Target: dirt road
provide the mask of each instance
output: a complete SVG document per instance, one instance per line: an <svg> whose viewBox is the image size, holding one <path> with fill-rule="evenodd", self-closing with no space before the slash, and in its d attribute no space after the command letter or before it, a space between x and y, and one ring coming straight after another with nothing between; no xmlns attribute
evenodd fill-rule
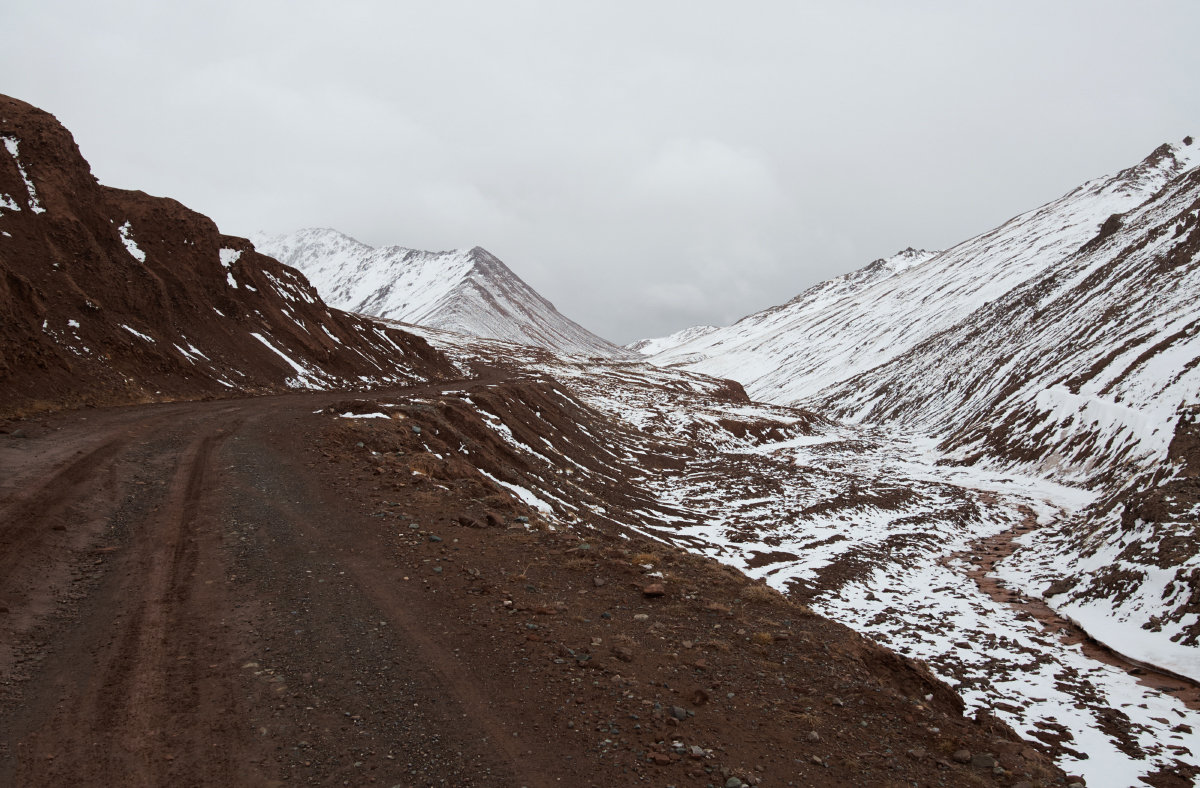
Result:
<svg viewBox="0 0 1200 788"><path fill-rule="evenodd" d="M0 675L5 711L0 742L0 785L106 784L110 785L271 784L282 761L297 774L325 783L388 780L405 784L545 785L555 783L554 769L518 749L508 722L491 710L492 701L427 632L395 578L353 547L354 511L327 501L304 447L288 446L294 424L331 397L296 397L122 409L51 418L0 444L0 633Z"/></svg>

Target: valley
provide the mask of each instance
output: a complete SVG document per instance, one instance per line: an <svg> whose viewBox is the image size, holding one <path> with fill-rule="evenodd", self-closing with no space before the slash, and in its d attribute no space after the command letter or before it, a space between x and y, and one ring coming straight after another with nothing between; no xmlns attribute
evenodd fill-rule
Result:
<svg viewBox="0 0 1200 788"><path fill-rule="evenodd" d="M987 539L1012 534L1019 544L1034 544L1051 524L1079 513L1093 502L1094 494L1033 477L948 463L931 440L829 422L806 411L697 395L704 383L631 365L587 365L538 360L511 346L505 355L568 385L584 402L642 435L677 447L682 464L650 473L640 455L650 452L640 436L621 444L621 453L640 469L621 482L646 493L650 503L604 513L634 532L675 544L731 565L885 645L924 662L966 699L969 709L992 712L1023 735L1049 745L1066 771L1088 777L1091 784L1137 784L1141 774L1157 775L1152 784L1183 785L1200 766L1193 740L1200 718L1195 681L1169 674L1148 687L1134 663L1117 664L1083 645L1077 628L1034 614L1037 591L1006 580L1010 565L1020 566L1021 551L1000 566L1004 599L980 585L978 545ZM526 476L527 488L548 503L562 490ZM568 523L589 513L550 505ZM464 359L462 340L442 348ZM536 456L546 451L517 441L516 446ZM425 332L435 346L450 336Z"/></svg>

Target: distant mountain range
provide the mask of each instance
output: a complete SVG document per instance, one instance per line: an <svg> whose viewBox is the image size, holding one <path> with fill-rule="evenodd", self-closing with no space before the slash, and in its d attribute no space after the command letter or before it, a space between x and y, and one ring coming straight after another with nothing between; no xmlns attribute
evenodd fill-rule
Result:
<svg viewBox="0 0 1200 788"><path fill-rule="evenodd" d="M632 356L629 352L601 338L566 317L497 258L480 247L444 252L428 252L393 246L375 249L333 229L307 229L279 236L258 235L253 238L258 250L302 271L329 302L349 311L487 338L507 340L571 354L610 357Z"/></svg>

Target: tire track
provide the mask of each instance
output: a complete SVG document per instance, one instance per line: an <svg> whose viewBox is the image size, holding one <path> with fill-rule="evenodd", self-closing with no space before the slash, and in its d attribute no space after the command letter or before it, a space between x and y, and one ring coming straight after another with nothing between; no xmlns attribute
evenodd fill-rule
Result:
<svg viewBox="0 0 1200 788"><path fill-rule="evenodd" d="M76 625L40 676L33 703L45 716L31 718L19 734L13 785L58 785L73 782L133 786L195 783L196 774L223 785L255 782L244 761L254 742L249 735L236 666L237 650L225 633L222 617L231 606L225 595L225 572L219 537L207 497L214 487L213 455L219 444L239 423L228 406L216 413L204 411L130 449L164 483L151 495L141 494L141 507L128 519L125 547L112 554L112 566L89 602L90 617ZM113 441L70 466L102 473L113 463L125 441ZM127 499L137 498L140 490L124 477ZM31 496L25 507L36 507L42 497ZM0 784L7 778L0 762Z"/></svg>
<svg viewBox="0 0 1200 788"><path fill-rule="evenodd" d="M6 579L10 577L15 566L28 560L28 555L38 541L43 540L60 518L65 509L73 503L93 497L91 487L97 484L97 477L127 443L128 438L121 436L109 439L76 459L67 462L46 479L43 483L23 494L19 494L0 510L0 594Z"/></svg>

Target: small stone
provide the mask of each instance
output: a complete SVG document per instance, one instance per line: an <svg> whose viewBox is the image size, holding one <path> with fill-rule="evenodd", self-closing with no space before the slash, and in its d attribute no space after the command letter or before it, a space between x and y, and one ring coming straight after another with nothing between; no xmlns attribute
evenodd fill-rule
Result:
<svg viewBox="0 0 1200 788"><path fill-rule="evenodd" d="M912 757L917 760L921 760L925 758L926 754L926 750L921 747L916 747L908 750L908 754Z"/></svg>
<svg viewBox="0 0 1200 788"><path fill-rule="evenodd" d="M663 597L666 593L664 584L655 582L647 585L643 589L643 595L648 598Z"/></svg>
<svg viewBox="0 0 1200 788"><path fill-rule="evenodd" d="M816 743L821 741L820 735L816 730L810 731L807 735L807 739L809 742Z"/></svg>
<svg viewBox="0 0 1200 788"><path fill-rule="evenodd" d="M688 711L682 707L678 706L671 706L671 715L678 720L686 720L688 717Z"/></svg>
<svg viewBox="0 0 1200 788"><path fill-rule="evenodd" d="M704 759L706 757L706 753L704 749L696 745L692 745L688 753L691 758L698 760Z"/></svg>
<svg viewBox="0 0 1200 788"><path fill-rule="evenodd" d="M971 765L976 768L985 769L993 769L996 765L995 758L989 754L983 753L973 755L970 759Z"/></svg>
<svg viewBox="0 0 1200 788"><path fill-rule="evenodd" d="M624 646L615 646L610 650L614 657L624 662L632 662L634 657L632 650Z"/></svg>
<svg viewBox="0 0 1200 788"><path fill-rule="evenodd" d="M824 766L823 760L819 756L815 754L811 756L811 761L815 764Z"/></svg>
<svg viewBox="0 0 1200 788"><path fill-rule="evenodd" d="M442 542L443 540L441 537L434 534L429 534L428 539L431 542Z"/></svg>
<svg viewBox="0 0 1200 788"><path fill-rule="evenodd" d="M417 523L410 523L408 527L411 529L416 530L420 528L420 525Z"/></svg>
<svg viewBox="0 0 1200 788"><path fill-rule="evenodd" d="M966 749L958 749L951 756L951 760L957 763L964 764L970 763L972 759L972 755L970 751Z"/></svg>
<svg viewBox="0 0 1200 788"><path fill-rule="evenodd" d="M632 618L636 621L642 622L648 620L649 616L648 614L635 614Z"/></svg>
<svg viewBox="0 0 1200 788"><path fill-rule="evenodd" d="M574 729L575 725L574 721L568 721L566 725L567 729Z"/></svg>
<svg viewBox="0 0 1200 788"><path fill-rule="evenodd" d="M739 778L735 777L729 777L724 784L724 788L743 788L743 782Z"/></svg>
<svg viewBox="0 0 1200 788"><path fill-rule="evenodd" d="M650 757L653 762L660 765L667 765L671 763L671 759L669 755L665 753L656 753L650 753Z"/></svg>
<svg viewBox="0 0 1200 788"><path fill-rule="evenodd" d="M606 582L604 578L600 577L593 577L593 583L596 588L604 586Z"/></svg>
<svg viewBox="0 0 1200 788"><path fill-rule="evenodd" d="M356 448L364 448L365 446L364 442L360 441L359 441L355 444Z"/></svg>
<svg viewBox="0 0 1200 788"><path fill-rule="evenodd" d="M422 431L421 427L418 425L411 425L411 429L414 434L420 435Z"/></svg>
<svg viewBox="0 0 1200 788"><path fill-rule="evenodd" d="M518 523L527 524L529 523L529 518L526 516L514 516L514 521Z"/></svg>
<svg viewBox="0 0 1200 788"><path fill-rule="evenodd" d="M443 568L440 566L438 566L433 568L433 572L438 574L442 574Z"/></svg>

